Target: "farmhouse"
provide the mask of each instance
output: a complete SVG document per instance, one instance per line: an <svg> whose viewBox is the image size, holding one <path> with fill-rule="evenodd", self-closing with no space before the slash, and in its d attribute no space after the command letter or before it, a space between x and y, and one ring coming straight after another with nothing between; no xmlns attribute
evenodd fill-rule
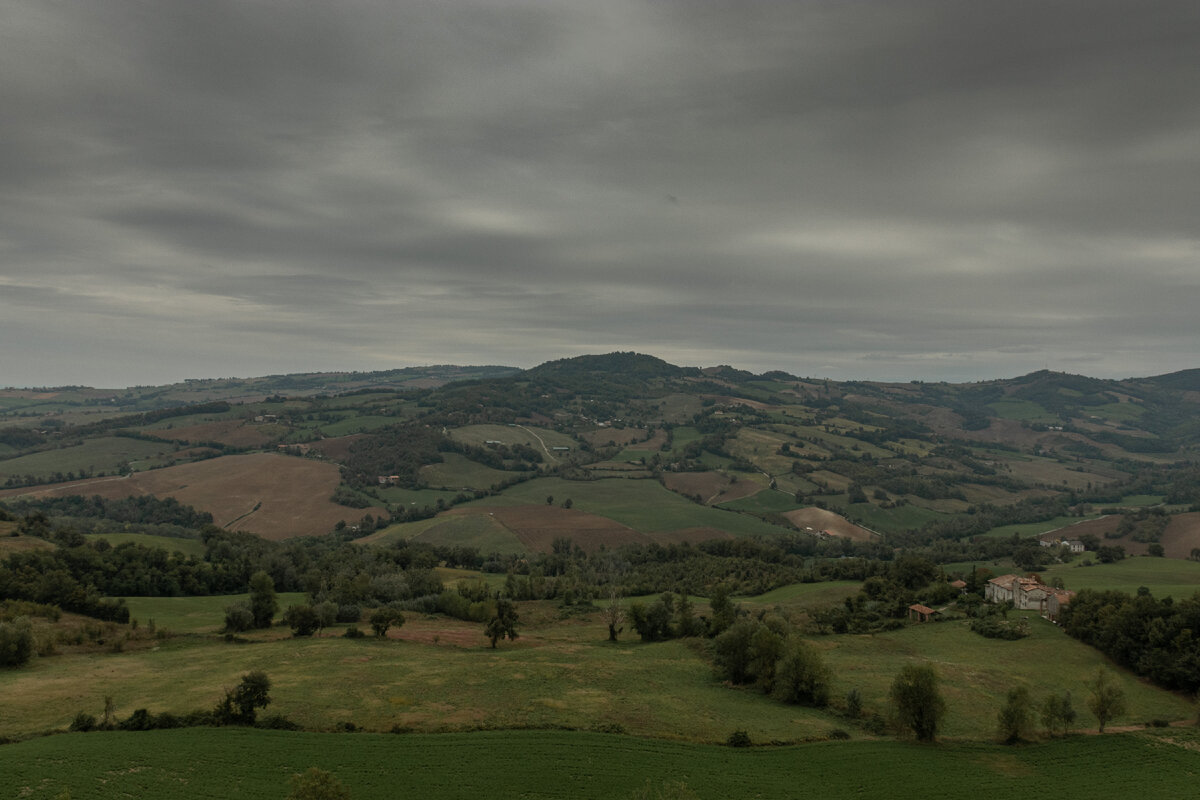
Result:
<svg viewBox="0 0 1200 800"><path fill-rule="evenodd" d="M1079 540L1067 540L1052 536L1038 540L1041 547L1067 547L1072 554L1081 553L1085 551L1085 546L1083 542Z"/></svg>
<svg viewBox="0 0 1200 800"><path fill-rule="evenodd" d="M1008 574L989 580L985 588L985 598L988 602L997 603L1012 602L1014 608L1022 610L1033 610L1054 619L1057 615L1058 610L1069 602L1074 593L1044 585L1036 578L1022 577L1012 574ZM1052 599L1055 604L1054 616L1049 616Z"/></svg>

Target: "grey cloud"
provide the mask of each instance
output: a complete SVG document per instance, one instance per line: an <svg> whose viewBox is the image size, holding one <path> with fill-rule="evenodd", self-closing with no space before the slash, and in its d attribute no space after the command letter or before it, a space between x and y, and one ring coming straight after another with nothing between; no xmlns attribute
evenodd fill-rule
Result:
<svg viewBox="0 0 1200 800"><path fill-rule="evenodd" d="M321 367L361 369L438 361L517 364L599 349L639 349L681 361L865 378L981 378L1059 363L1120 375L1190 367L1198 344L1189 316L1198 299L1193 201L1200 187L1200 12L1193 3L902 2L698 3L578 0L303 4L276 2L47 4L8 0L0 48L0 334L31 352L5 382L78 382L71 370L97 369L104 359L83 343L72 359L71 335L145 353L110 363L115 383Z"/></svg>

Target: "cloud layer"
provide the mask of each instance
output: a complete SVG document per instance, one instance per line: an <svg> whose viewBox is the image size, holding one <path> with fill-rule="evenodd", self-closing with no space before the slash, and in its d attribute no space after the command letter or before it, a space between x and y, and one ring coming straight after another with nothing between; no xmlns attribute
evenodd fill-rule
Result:
<svg viewBox="0 0 1200 800"><path fill-rule="evenodd" d="M1200 8L1194 3L899 2L431 1L60 3L0 0L0 384L125 384L322 369L379 369L426 363L500 363L522 366L577 353L635 349L685 364L717 364L843 378L974 380L1045 368L1103 376L1145 375L1197 366L1200 295Z"/></svg>

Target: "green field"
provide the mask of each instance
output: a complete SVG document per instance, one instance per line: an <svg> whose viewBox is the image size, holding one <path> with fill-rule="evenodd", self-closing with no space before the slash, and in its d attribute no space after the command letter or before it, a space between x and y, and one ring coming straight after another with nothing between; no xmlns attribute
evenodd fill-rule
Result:
<svg viewBox="0 0 1200 800"><path fill-rule="evenodd" d="M683 783L702 800L741 798L893 798L897 800L960 800L968 786L984 787L998 795L1025 795L1034 787L1041 796L1098 800L1126 800L1130 797L1181 798L1192 796L1195 772L1200 768L1200 737L1193 728L1095 737L1078 736L1034 746L1017 747L977 744L918 745L880 741L820 742L805 745L742 749L647 740L625 736L569 731L524 731L431 735L289 733L248 729L187 729L138 733L98 733L52 736L4 746L0 791L10 797L51 800L64 796L101 800L137 798L277 800L287 795L290 776L313 766L332 772L356 800L390 800L401 797L453 800L532 798L539 800L621 800L647 784Z"/></svg>
<svg viewBox="0 0 1200 800"><path fill-rule="evenodd" d="M840 604L847 596L855 594L862 584L857 581L829 581L823 582L791 584L757 596L737 598L741 602L769 607L780 607L790 611L800 609Z"/></svg>
<svg viewBox="0 0 1200 800"><path fill-rule="evenodd" d="M1052 423L1058 421L1058 417L1037 403L1027 400L1011 398L993 401L988 406L999 418L1022 421Z"/></svg>
<svg viewBox="0 0 1200 800"><path fill-rule="evenodd" d="M127 461L137 470L159 465L170 458L175 446L171 444L111 436L84 440L78 445L34 453L0 462L0 477L32 475L39 478L47 478L59 473L76 472L86 469L115 475L119 464Z"/></svg>
<svg viewBox="0 0 1200 800"><path fill-rule="evenodd" d="M872 503L848 504L846 495L822 496L829 509L841 514L851 521L873 531L884 533L920 528L932 520L951 518L940 512L920 507L911 503L892 509L882 509Z"/></svg>
<svg viewBox="0 0 1200 800"><path fill-rule="evenodd" d="M435 525L426 527L411 538L411 540L444 546L467 546L477 548L481 554L499 553L504 554L520 554L526 552L526 548L513 533L489 516L480 514L468 516L443 518Z"/></svg>
<svg viewBox="0 0 1200 800"><path fill-rule="evenodd" d="M1158 598L1170 596L1180 600L1200 590L1200 562L1152 557L1133 557L1109 564L1096 564L1084 567L1079 559L1071 563L1052 565L1040 573L1046 581L1061 576L1066 588L1077 591L1081 589L1110 589L1135 594L1139 587L1146 586Z"/></svg>
<svg viewBox="0 0 1200 800"><path fill-rule="evenodd" d="M1022 538L1033 538L1045 533L1069 526L1084 520L1094 518L1099 515L1091 515L1086 517L1062 516L1041 522L1016 524L996 527L981 535L990 538L1010 538L1015 534Z"/></svg>
<svg viewBox="0 0 1200 800"><path fill-rule="evenodd" d="M466 488L486 490L497 484L528 473L499 470L474 462L459 454L453 453L443 453L443 462L425 466L420 469L420 478L429 486L458 490Z"/></svg>
<svg viewBox="0 0 1200 800"><path fill-rule="evenodd" d="M794 495L775 490L765 489L751 496L728 502L719 504L719 508L737 511L747 511L761 513L780 513L800 508L801 504L796 503Z"/></svg>
<svg viewBox="0 0 1200 800"><path fill-rule="evenodd" d="M547 496L563 499L572 498L573 508L613 519L643 533L650 533L696 527L712 527L738 535L757 535L775 536L786 530L749 516L726 512L698 505L666 489L655 480L631 480L614 478L591 481L568 481L557 478L538 478L507 489L500 495L475 501L476 505L519 504L543 504Z"/></svg>
<svg viewBox="0 0 1200 800"><path fill-rule="evenodd" d="M1116 668L1095 650L1067 636L1060 628L1030 612L1011 612L1030 618L1031 636L1015 641L988 639L969 631L965 619L905 627L898 631L869 635L845 635L814 639L834 673L832 696L837 699L853 688L859 688L866 707L879 710L887 708L887 692L895 675L907 664L931 662L939 673L948 709L944 730L948 737L987 739L995 729L997 712L1008 689L1024 685L1037 703L1047 694L1069 690L1075 700L1079 728L1096 726L1084 703L1089 693L1085 684L1102 664L1116 673L1129 702L1129 712L1113 724L1139 723L1156 718L1179 720L1194 718L1194 706L1185 698L1155 688Z"/></svg>
<svg viewBox="0 0 1200 800"><path fill-rule="evenodd" d="M224 625L224 611L226 607L240 601L248 601L249 594L231 595L175 597L124 597L132 617L145 625L152 619L157 629L177 633L209 633L219 631ZM277 597L281 614L289 605L305 603L306 594L298 593L280 593Z"/></svg>
<svg viewBox="0 0 1200 800"><path fill-rule="evenodd" d="M449 435L456 440L479 446L485 446L487 441L498 441L507 446L520 443L528 445L541 451L543 443L547 447L564 446L576 450L579 443L571 437L549 429L526 426L491 424L481 424L452 429Z"/></svg>
<svg viewBox="0 0 1200 800"><path fill-rule="evenodd" d="M105 695L113 697L121 718L138 708L177 713L211 707L229 685L250 670L265 670L274 682L272 708L311 730L328 730L344 722L382 733L399 726L422 732L493 729L617 726L633 735L717 743L739 728L758 741L801 741L850 724L833 712L779 704L751 688L730 688L715 676L701 639L644 644L627 633L618 644L609 643L599 609L562 620L556 603L521 603L521 638L489 650L481 625L415 614L388 639L347 640L334 633L312 638L291 638L284 627L245 634L246 643L228 643L216 635L187 636L150 642L150 648L37 657L25 668L0 672L0 692L6 699L0 737L65 727L79 710L97 713ZM1013 686L1026 686L1037 701L1047 693L1069 690L1076 701L1081 729L1094 724L1084 705L1086 682L1107 659L1034 615L1031 636L1014 642L986 639L969 631L964 620L911 626L890 633L811 638L832 671L831 698L837 706L852 688L861 692L866 713L887 713L887 689L903 665L932 661L941 676L948 709L944 732L950 738L989 741L1004 694ZM215 634L230 597L169 599L129 598L131 611L143 623L194 634ZM1192 719L1195 710L1188 700L1114 670L1128 697L1129 711L1113 724ZM803 589L758 597L753 603L795 610L843 597L853 586L810 584ZM281 597L284 608L301 597Z"/></svg>
<svg viewBox="0 0 1200 800"><path fill-rule="evenodd" d="M171 537L134 533L101 533L89 535L89 538L102 539L114 546L126 543L132 543L146 547L154 547L174 553L179 552L186 556L204 557L205 547L202 541L198 539Z"/></svg>

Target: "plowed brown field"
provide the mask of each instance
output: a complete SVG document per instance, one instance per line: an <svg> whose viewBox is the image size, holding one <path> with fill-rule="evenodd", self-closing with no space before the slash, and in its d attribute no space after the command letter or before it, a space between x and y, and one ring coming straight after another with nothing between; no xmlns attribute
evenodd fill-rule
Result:
<svg viewBox="0 0 1200 800"><path fill-rule="evenodd" d="M149 494L159 497L173 497L181 502L212 514L216 524L234 530L246 530L272 540L327 533L341 520L353 523L367 514L377 515L383 511L377 508L353 509L338 505L328 500L341 479L336 465L270 453L223 457L120 477L87 480L25 489L5 490L0 496L29 495L35 496L92 495L115 498Z"/></svg>

